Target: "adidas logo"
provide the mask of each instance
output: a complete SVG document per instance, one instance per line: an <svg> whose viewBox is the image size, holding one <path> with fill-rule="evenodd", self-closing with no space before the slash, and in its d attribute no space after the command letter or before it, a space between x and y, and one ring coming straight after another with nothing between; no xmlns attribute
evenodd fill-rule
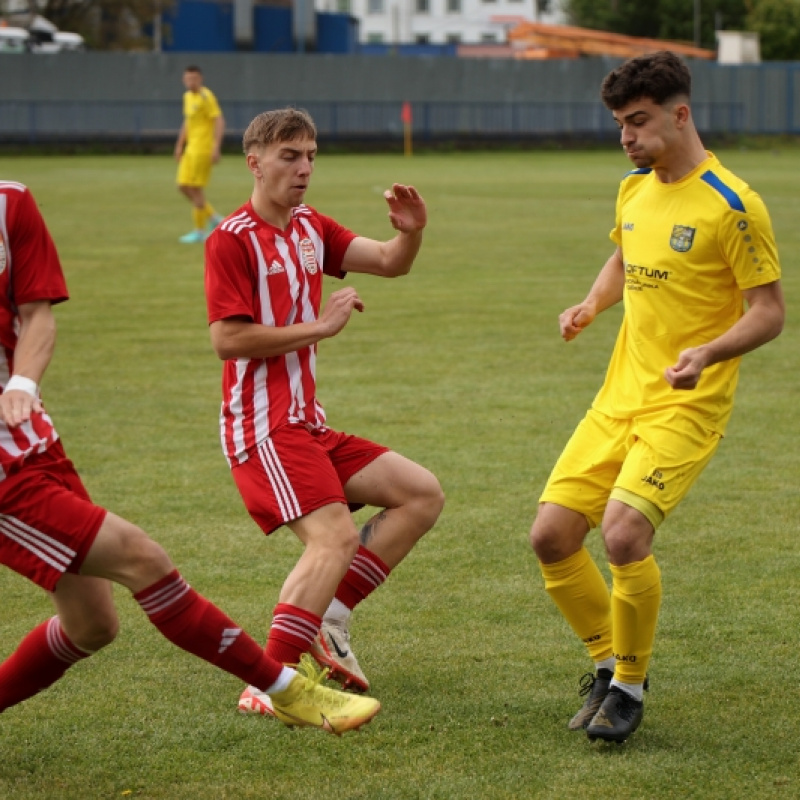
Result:
<svg viewBox="0 0 800 800"><path fill-rule="evenodd" d="M238 637L242 633L242 628L225 628L223 631L218 652L219 653L223 653L229 646L233 644Z"/></svg>
<svg viewBox="0 0 800 800"><path fill-rule="evenodd" d="M272 275L285 272L285 268L281 263L274 259L267 271L267 275Z"/></svg>

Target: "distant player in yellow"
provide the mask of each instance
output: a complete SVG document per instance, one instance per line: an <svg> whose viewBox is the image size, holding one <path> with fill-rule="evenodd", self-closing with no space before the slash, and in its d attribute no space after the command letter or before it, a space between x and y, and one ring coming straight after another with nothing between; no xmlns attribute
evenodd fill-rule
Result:
<svg viewBox="0 0 800 800"><path fill-rule="evenodd" d="M192 204L193 229L178 240L184 243L202 242L223 218L215 212L205 196L205 190L210 178L212 165L218 163L225 126L225 121L215 96L210 89L204 86L202 73L198 66L188 66L183 73L183 81L186 91L183 96L183 122L175 146L174 154L179 163L177 174L178 189Z"/></svg>
<svg viewBox="0 0 800 800"><path fill-rule="evenodd" d="M636 168L621 181L611 239L617 245L584 300L559 315L561 336L569 342L601 312L623 299L624 315L604 384L558 460L544 490L530 537L550 596L587 649L596 669L581 681L586 701L567 726L592 738L623 742L639 725L643 715L643 696L662 594L660 572L651 550L656 529L688 492L717 448L731 413L741 356L776 337L782 330L785 314L778 257L769 216L760 197L703 148L690 111L691 76L685 64L671 52L660 52L632 59L605 76L600 95L620 128L622 148ZM583 543L589 530L600 524L612 576L612 593Z"/></svg>

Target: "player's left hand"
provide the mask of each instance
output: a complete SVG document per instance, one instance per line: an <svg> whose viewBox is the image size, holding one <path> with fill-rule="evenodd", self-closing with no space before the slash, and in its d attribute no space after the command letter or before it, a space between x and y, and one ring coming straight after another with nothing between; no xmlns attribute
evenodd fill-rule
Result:
<svg viewBox="0 0 800 800"><path fill-rule="evenodd" d="M384 191L384 196L389 206L389 218L392 225L396 230L405 233L413 233L423 230L427 223L427 212L425 202L413 186L408 186L400 184L393 184L392 189Z"/></svg>
<svg viewBox="0 0 800 800"><path fill-rule="evenodd" d="M686 349L679 354L676 364L666 369L664 373L665 378L672 388L680 390L693 390L697 385L703 371L708 365L705 350L701 347Z"/></svg>
<svg viewBox="0 0 800 800"><path fill-rule="evenodd" d="M0 396L0 419L11 428L17 427L21 424L30 420L32 413L42 412L42 405L40 400L27 392L19 390L4 391Z"/></svg>

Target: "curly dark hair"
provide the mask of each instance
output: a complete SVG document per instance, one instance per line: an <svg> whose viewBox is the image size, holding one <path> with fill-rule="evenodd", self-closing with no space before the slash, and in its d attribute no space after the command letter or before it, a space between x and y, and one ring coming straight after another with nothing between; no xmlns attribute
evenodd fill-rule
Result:
<svg viewBox="0 0 800 800"><path fill-rule="evenodd" d="M605 106L612 111L619 109L634 101L644 98L648 98L658 105L662 105L678 96L684 96L688 99L691 95L691 75L689 69L681 58L671 51L660 51L635 57L615 69L606 76L601 87L601 97Z"/></svg>

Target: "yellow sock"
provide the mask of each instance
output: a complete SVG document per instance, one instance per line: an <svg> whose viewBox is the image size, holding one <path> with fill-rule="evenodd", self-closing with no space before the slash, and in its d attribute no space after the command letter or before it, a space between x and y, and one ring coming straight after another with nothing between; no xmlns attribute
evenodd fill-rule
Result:
<svg viewBox="0 0 800 800"><path fill-rule="evenodd" d="M611 602L613 625L613 650L616 658L615 679L624 683L641 684L645 679L652 652L662 593L661 573L651 554L645 560L621 566L610 565L613 578Z"/></svg>
<svg viewBox="0 0 800 800"><path fill-rule="evenodd" d="M546 590L574 631L585 644L593 661L598 662L612 656L611 615L609 591L603 576L587 550L584 546L579 552L559 562L552 564L540 564Z"/></svg>
<svg viewBox="0 0 800 800"><path fill-rule="evenodd" d="M192 206L192 218L195 229L200 230L204 229L207 220L207 216L205 210Z"/></svg>
<svg viewBox="0 0 800 800"><path fill-rule="evenodd" d="M208 219L210 219L216 215L216 213L214 209L209 202L206 202L203 210L206 214Z"/></svg>

